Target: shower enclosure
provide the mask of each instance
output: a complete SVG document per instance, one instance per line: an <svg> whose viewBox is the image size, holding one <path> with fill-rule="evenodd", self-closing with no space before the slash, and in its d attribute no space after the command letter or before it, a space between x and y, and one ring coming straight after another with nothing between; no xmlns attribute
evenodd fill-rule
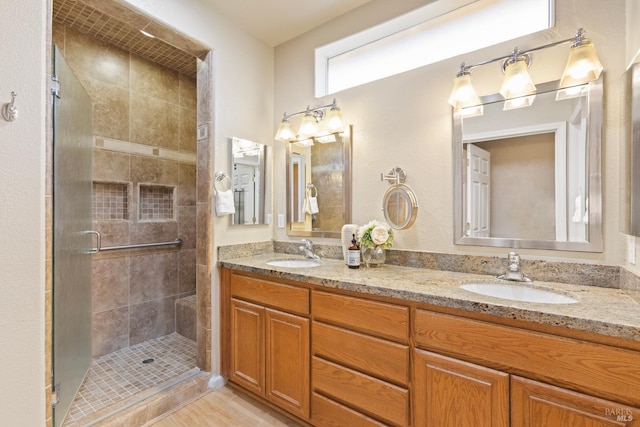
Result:
<svg viewBox="0 0 640 427"><path fill-rule="evenodd" d="M53 96L53 119L54 141L53 164L53 214L54 218L53 239L53 349L52 360L54 376L54 426L60 426L87 372L91 359L91 264L92 230L91 209L92 173L92 106L90 98L56 47L54 51L54 74L61 86Z"/></svg>
<svg viewBox="0 0 640 427"><path fill-rule="evenodd" d="M61 86L55 102L54 156L54 263L53 367L58 398L54 414L54 425L85 426L119 415L119 408L132 406L198 375L196 320L196 213L195 194L196 172L196 87L194 79L113 47L68 28L55 28L54 35L65 49L55 48L56 74ZM159 122L156 117L166 110L178 113ZM69 257L68 270L60 263Z"/></svg>

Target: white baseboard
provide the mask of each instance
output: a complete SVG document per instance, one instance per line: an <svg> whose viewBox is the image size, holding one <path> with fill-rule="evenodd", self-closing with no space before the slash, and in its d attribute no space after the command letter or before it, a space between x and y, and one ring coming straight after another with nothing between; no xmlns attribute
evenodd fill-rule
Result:
<svg viewBox="0 0 640 427"><path fill-rule="evenodd" d="M221 388L226 384L227 380L227 379L220 375L212 375L209 380L208 384L208 388L214 390L220 389Z"/></svg>

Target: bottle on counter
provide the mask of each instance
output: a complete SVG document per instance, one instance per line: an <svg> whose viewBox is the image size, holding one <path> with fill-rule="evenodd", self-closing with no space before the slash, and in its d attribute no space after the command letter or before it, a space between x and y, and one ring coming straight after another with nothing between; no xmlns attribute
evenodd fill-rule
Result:
<svg viewBox="0 0 640 427"><path fill-rule="evenodd" d="M360 248L356 240L354 233L352 236L351 246L349 246L348 251L347 265L350 268L356 269L360 267Z"/></svg>

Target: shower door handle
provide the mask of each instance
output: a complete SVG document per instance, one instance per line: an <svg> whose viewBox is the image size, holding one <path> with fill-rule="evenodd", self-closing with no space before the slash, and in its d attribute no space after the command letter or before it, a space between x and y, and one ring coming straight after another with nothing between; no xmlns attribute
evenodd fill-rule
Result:
<svg viewBox="0 0 640 427"><path fill-rule="evenodd" d="M101 250L101 235L98 231L92 230L90 231L86 231L85 234L94 234L96 237L96 246L94 249L93 247L86 253L91 254L96 254L100 252Z"/></svg>

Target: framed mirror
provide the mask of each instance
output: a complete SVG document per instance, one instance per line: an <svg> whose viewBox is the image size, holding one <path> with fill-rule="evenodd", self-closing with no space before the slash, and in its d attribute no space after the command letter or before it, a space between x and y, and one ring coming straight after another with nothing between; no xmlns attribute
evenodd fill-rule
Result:
<svg viewBox="0 0 640 427"><path fill-rule="evenodd" d="M498 94L482 98L481 114L470 114L465 109L454 111L453 121L454 197L454 244L593 252L602 252L602 194L601 171L602 75L598 81L562 90L558 89L558 81L538 85L534 102L530 107L504 110L504 99Z"/></svg>
<svg viewBox="0 0 640 427"><path fill-rule="evenodd" d="M265 224L265 172L266 146L246 139L231 137L231 178L233 189L235 213L231 217L232 225L237 226L258 225Z"/></svg>
<svg viewBox="0 0 640 427"><path fill-rule="evenodd" d="M287 187L287 234L292 236L323 237L340 238L342 226L351 222L351 177L352 129L350 125L347 132L326 136L319 139L311 139L289 143L287 147L287 171L286 175Z"/></svg>
<svg viewBox="0 0 640 427"><path fill-rule="evenodd" d="M631 131L630 172L631 176L630 183L630 194L629 201L630 217L628 234L636 236L640 236L640 63L635 63L631 69L631 118L632 124Z"/></svg>
<svg viewBox="0 0 640 427"><path fill-rule="evenodd" d="M401 230L411 227L416 220L418 209L417 199L412 189L408 186L404 184L395 184L388 188L383 197L383 210L385 218L391 228Z"/></svg>

